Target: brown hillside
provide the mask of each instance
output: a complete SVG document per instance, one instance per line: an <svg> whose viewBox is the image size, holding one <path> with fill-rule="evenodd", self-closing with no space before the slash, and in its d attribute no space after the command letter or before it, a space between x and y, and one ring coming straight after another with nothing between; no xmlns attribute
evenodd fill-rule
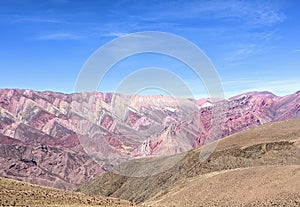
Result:
<svg viewBox="0 0 300 207"><path fill-rule="evenodd" d="M228 137L220 141L215 151L204 161L200 163L199 154L203 148L199 148L195 150L191 151L172 167L169 169L156 175L144 177L132 177L121 175L111 172L106 173L92 181L85 184L78 189L82 192L93 195L98 195L111 196L141 203L153 198L154 196L166 194L173 189L175 185L184 183L193 178L198 178L205 174L227 170L253 167L256 169L261 169L256 167L261 166L276 165L280 166L293 165L300 165L300 119L286 121L268 124L257 128L248 130ZM158 162L151 161L152 165L145 160L144 162L132 161L127 163L122 168L127 170L130 175L130 170L135 171L142 168L144 171L151 170L155 167L159 167L158 163L168 163L168 159L172 161L174 157L159 158ZM269 172L266 169L265 173Z"/></svg>
<svg viewBox="0 0 300 207"><path fill-rule="evenodd" d="M292 165L290 166L262 166L247 168L242 168L209 173L192 179L186 180L184 184L174 186L168 193L162 196L158 195L146 202L147 205L152 206L235 206L300 206L300 165Z"/></svg>
<svg viewBox="0 0 300 207"><path fill-rule="evenodd" d="M38 206L42 207L47 206L62 206L60 207L69 206L77 207L100 206L111 206L115 207L128 206L133 206L133 204L129 202L120 199L108 198L97 196L89 196L79 193L43 187L38 186L27 183L4 178L0 178L0 206L26 206L31 207Z"/></svg>

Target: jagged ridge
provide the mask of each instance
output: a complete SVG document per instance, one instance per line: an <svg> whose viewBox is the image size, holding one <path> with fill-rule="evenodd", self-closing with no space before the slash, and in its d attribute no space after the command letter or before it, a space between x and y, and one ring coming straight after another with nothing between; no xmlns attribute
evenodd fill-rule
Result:
<svg viewBox="0 0 300 207"><path fill-rule="evenodd" d="M210 99L191 100L187 99L175 99L171 97L159 96L124 96L119 94L105 93L86 93L66 94L54 92L40 92L28 90L4 89L0 91L0 175L37 184L65 189L74 189L84 182L95 177L119 163L135 158L164 155L170 155L187 151L239 131L274 121L290 119L300 117L300 94L297 93L282 97L267 92L251 92L216 102ZM91 155L97 158L97 163L92 159ZM90 152L88 156L86 152Z"/></svg>

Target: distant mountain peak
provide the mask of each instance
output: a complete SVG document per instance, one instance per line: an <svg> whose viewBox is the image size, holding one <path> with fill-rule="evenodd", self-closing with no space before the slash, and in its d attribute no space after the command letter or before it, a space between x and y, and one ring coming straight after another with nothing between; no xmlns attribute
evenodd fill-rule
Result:
<svg viewBox="0 0 300 207"><path fill-rule="evenodd" d="M300 97L297 93L282 97L277 96L269 92L251 92L238 95L226 100L216 101L206 98L202 98L198 100L188 99L178 99L166 96L144 96L136 95L132 96L109 93L91 92L67 94L48 91L40 92L30 90L12 89L0 89L0 140L1 164L0 175L16 179L29 180L34 183L60 188L74 189L83 182L109 169L114 165L132 158L160 156L184 152L234 133L270 122L300 117ZM21 161L19 157L30 160L34 159L37 163L36 167Z"/></svg>

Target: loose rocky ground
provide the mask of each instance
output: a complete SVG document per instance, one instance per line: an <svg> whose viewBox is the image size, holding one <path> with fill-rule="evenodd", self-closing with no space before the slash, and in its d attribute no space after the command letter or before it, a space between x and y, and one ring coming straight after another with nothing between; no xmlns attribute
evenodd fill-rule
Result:
<svg viewBox="0 0 300 207"><path fill-rule="evenodd" d="M149 206L164 206L168 207L175 206L293 206L295 207L300 206L300 165L292 165L290 166L262 166L247 168L242 168L231 170L227 170L210 173L191 179L187 180L183 183L175 186L169 190L169 192L163 195L158 195L148 200L145 204Z"/></svg>
<svg viewBox="0 0 300 207"><path fill-rule="evenodd" d="M59 207L65 207L69 206L76 207L102 206L122 207L129 206L133 206L133 204L129 202L120 199L108 198L97 196L88 196L81 193L78 193L50 188L42 187L23 182L13 180L4 178L0 178L0 206L13 206L42 207L46 206Z"/></svg>

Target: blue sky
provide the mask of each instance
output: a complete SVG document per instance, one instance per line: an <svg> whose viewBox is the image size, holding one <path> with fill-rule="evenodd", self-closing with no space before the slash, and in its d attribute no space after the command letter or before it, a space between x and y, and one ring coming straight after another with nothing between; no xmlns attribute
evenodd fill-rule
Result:
<svg viewBox="0 0 300 207"><path fill-rule="evenodd" d="M58 0L0 0L0 23L1 29L0 36L0 66L1 70L0 83L0 88L22 88L26 89L59 91L69 93L73 92L76 80L82 67L87 60L99 47L116 38L130 33L146 31L159 31L173 33L183 37L197 45L212 61L221 79L227 97L249 91L270 91L278 95L284 95L300 90L300 1L192 1L150 1L142 0L138 1L124 0L117 1L101 0L78 1ZM110 71L98 89L102 91L114 91L120 81L136 69L146 67L160 67L170 69L186 82L197 98L206 95L202 83L193 78L191 71L179 62L166 57L162 57L152 54L145 54L124 60Z"/></svg>

